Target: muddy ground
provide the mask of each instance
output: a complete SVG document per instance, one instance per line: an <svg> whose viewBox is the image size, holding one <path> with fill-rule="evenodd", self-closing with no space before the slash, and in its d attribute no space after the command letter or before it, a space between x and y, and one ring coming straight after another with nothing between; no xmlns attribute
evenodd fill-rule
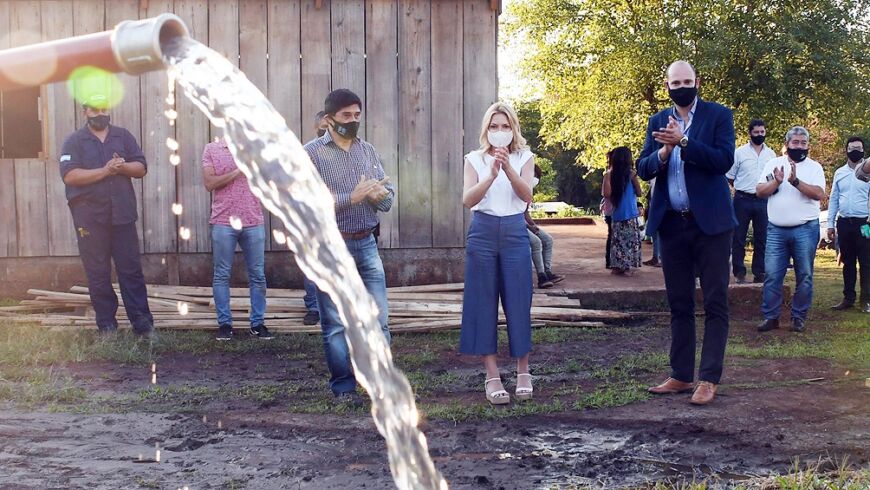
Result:
<svg viewBox="0 0 870 490"><path fill-rule="evenodd" d="M630 486L652 482L712 478L722 485L750 476L787 471L796 457L806 461L829 456L863 466L870 462L870 392L857 377L826 361L811 358L771 359L728 357L727 382L714 406L699 408L688 405L688 395L644 399L640 386L660 380L662 356L667 343L666 330L656 325L603 331L558 330L542 340L536 353L536 400L522 416L523 405L499 411L485 407L476 361L456 356L452 334L398 337L395 354L411 375L426 417L423 426L436 464L454 488L547 488L573 485ZM382 440L364 409L334 404L326 392L326 373L315 337L277 339L264 348L261 341L237 339L235 349L202 353L174 352L162 353L156 365L158 383L152 386L150 365L97 362L70 363L62 367L88 395L74 403L46 404L30 410L8 406L0 414L0 485L4 488L304 488L390 488L392 484ZM624 406L596 409L588 395L605 393L611 382L640 398ZM771 342L752 333L750 322L734 326L744 345ZM617 360L635 358L649 354L633 368ZM774 333L788 343L789 332ZM160 449L160 461L155 463L155 447Z"/></svg>
<svg viewBox="0 0 870 490"><path fill-rule="evenodd" d="M851 324L824 310L838 299L840 284L832 255L817 263L818 289L809 332L801 336L782 330L763 335L756 333L758 301L734 307L726 371L718 400L710 407L689 406L689 395L649 398L644 388L666 377L669 334L666 315L640 324L595 330L567 329L535 330L532 369L535 379L535 401L496 410L486 405L478 360L457 355L458 333L395 335L393 355L414 386L431 455L453 488L510 489L569 488L589 485L610 488L708 480L720 486L734 486L750 476L788 472L796 459L807 463L824 458L870 468L870 389L863 385L868 376L866 320L855 311ZM335 403L329 392L322 350L318 336L285 335L268 342L242 338L220 346L204 333L162 335L154 352L96 356L81 354L93 340L69 339L72 361L39 364L49 378L48 391L0 382L0 488L32 489L105 488L176 488L322 489L393 488L383 441L365 409ZM623 290L627 299L636 296L630 288L662 288L661 269L644 268L633 278L612 277L601 268L604 226L548 228L557 240L555 262L568 278L560 287ZM0 365L0 378L24 377L22 367ZM515 382L508 358L499 361L509 391ZM152 384L150 358L156 359L157 384ZM46 349L43 341L32 341L33 348Z"/></svg>

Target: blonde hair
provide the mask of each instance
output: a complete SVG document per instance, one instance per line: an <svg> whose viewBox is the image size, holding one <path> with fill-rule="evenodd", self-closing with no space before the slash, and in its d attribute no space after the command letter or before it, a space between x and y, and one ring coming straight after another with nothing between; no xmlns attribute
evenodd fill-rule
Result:
<svg viewBox="0 0 870 490"><path fill-rule="evenodd" d="M519 120L514 110L507 104L500 102L496 102L488 108L483 117L479 141L481 150L488 152L491 148L488 138L489 127L493 116L498 113L504 114L507 118L511 126L513 134L513 139L509 147L511 153L528 147L526 140L521 133Z"/></svg>

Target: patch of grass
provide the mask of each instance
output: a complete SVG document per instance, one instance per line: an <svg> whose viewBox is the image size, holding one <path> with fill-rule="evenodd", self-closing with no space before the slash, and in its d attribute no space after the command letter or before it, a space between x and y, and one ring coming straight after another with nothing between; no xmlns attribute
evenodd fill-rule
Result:
<svg viewBox="0 0 870 490"><path fill-rule="evenodd" d="M159 482L156 480L147 480L140 476L136 475L133 479L133 483L137 485L141 488L151 488L156 489L160 488Z"/></svg>
<svg viewBox="0 0 870 490"><path fill-rule="evenodd" d="M440 331L428 333L404 333L400 335L396 335L392 337L392 348L395 350L401 350L406 348L432 350L432 351L453 350L458 349L459 341L459 330L450 330L448 331Z"/></svg>
<svg viewBox="0 0 870 490"><path fill-rule="evenodd" d="M756 343L749 343L746 338L738 336L731 338L726 351L728 355L755 359L764 358L820 358L836 362L853 370L864 371L870 370L870 328L863 327L846 329L833 326L818 326L813 330L800 335L792 335L785 340L775 337Z"/></svg>
<svg viewBox="0 0 870 490"><path fill-rule="evenodd" d="M795 462L787 474L754 479L747 483L736 486L737 489L786 490L814 490L821 489L844 490L865 490L870 487L870 468L852 468L845 459L839 463L829 460L820 460L801 466L800 461Z"/></svg>
<svg viewBox="0 0 870 490"><path fill-rule="evenodd" d="M629 382L618 384L607 384L582 397L574 404L573 408L577 410L616 407L650 399L650 396L645 385L637 382Z"/></svg>
<svg viewBox="0 0 870 490"><path fill-rule="evenodd" d="M532 334L533 344L555 344L567 342L599 339L603 337L604 333L602 329L595 329L575 327L541 327L532 330Z"/></svg>
<svg viewBox="0 0 870 490"><path fill-rule="evenodd" d="M34 368L27 371L19 371L15 377L0 376L0 400L7 401L17 405L31 408L39 405L50 404L74 404L79 403L87 399L87 392L75 383L72 378L58 373L52 369Z"/></svg>
<svg viewBox="0 0 870 490"><path fill-rule="evenodd" d="M423 416L429 419L449 420L455 423L480 420L490 420L564 412L567 408L558 397L546 402L532 401L518 403L513 401L511 405L500 407L494 407L485 402L471 405L465 405L458 402L452 402L448 404L419 404L418 408Z"/></svg>
<svg viewBox="0 0 870 490"><path fill-rule="evenodd" d="M421 347L420 349L412 352L408 352L398 353L394 359L396 364L401 370L405 371L413 369L418 369L439 359L439 354L425 347Z"/></svg>
<svg viewBox="0 0 870 490"><path fill-rule="evenodd" d="M454 391L467 389L470 385L470 380L462 378L455 373L447 371L435 374L424 371L405 371L405 374L415 393L419 394L430 393L437 390L444 391L449 393Z"/></svg>
<svg viewBox="0 0 870 490"><path fill-rule="evenodd" d="M236 478L225 481L221 485L220 489L233 490L240 490L246 488L248 484L250 478L244 479L234 479Z"/></svg>
<svg viewBox="0 0 870 490"><path fill-rule="evenodd" d="M665 370L669 364L669 358L667 353L659 352L637 354L629 355L618 359L614 364L608 366L596 368L591 372L591 376L595 378L618 383L629 381L637 378L639 374L653 373Z"/></svg>

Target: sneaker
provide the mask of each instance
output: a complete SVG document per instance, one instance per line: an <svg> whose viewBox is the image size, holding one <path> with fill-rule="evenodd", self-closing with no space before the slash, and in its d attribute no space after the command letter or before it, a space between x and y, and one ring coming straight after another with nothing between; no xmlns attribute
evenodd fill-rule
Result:
<svg viewBox="0 0 870 490"><path fill-rule="evenodd" d="M548 278L553 284L557 284L561 282L565 279L565 277L561 275L555 274L551 271L547 271L546 274Z"/></svg>
<svg viewBox="0 0 870 490"><path fill-rule="evenodd" d="M542 289L551 288L555 285L554 284L545 274L539 272L538 277L538 287Z"/></svg>
<svg viewBox="0 0 870 490"><path fill-rule="evenodd" d="M233 330L231 325L220 325L219 328L218 333L216 336L216 340L221 341L228 341L232 340L233 336Z"/></svg>
<svg viewBox="0 0 870 490"><path fill-rule="evenodd" d="M251 327L250 330L251 335L259 338L265 340L273 339L274 337L268 330L266 326L261 324L261 325Z"/></svg>
<svg viewBox="0 0 870 490"><path fill-rule="evenodd" d="M303 319L303 325L313 325L317 324L320 320L320 316L318 310L309 310L306 314Z"/></svg>
<svg viewBox="0 0 870 490"><path fill-rule="evenodd" d="M365 406L365 402L363 398L355 391L351 392L347 392L334 395L337 404L344 405L350 408L357 409L361 408Z"/></svg>
<svg viewBox="0 0 870 490"><path fill-rule="evenodd" d="M651 266L657 266L659 265L659 261L657 257L654 257L649 260L645 261L641 264Z"/></svg>

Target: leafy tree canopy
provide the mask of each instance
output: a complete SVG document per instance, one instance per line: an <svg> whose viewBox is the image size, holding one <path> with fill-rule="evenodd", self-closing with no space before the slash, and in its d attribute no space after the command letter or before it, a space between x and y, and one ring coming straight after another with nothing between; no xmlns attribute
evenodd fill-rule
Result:
<svg viewBox="0 0 870 490"><path fill-rule="evenodd" d="M606 150L624 144L638 152L642 145L647 117L670 104L664 84L665 68L676 59L692 61L701 79L700 97L724 104L734 110L739 145L747 140L745 127L750 119L757 117L767 120L770 144L777 150L786 130L795 123L829 134L829 152L842 162L840 145L850 133L867 134L870 110L870 0L820 0L809 2L776 0L527 0L511 5L504 32L509 36L521 36L526 47L523 65L525 76L540 79L545 89L540 105L543 121L540 135L549 143L579 151L577 161L588 167L604 167Z"/></svg>

